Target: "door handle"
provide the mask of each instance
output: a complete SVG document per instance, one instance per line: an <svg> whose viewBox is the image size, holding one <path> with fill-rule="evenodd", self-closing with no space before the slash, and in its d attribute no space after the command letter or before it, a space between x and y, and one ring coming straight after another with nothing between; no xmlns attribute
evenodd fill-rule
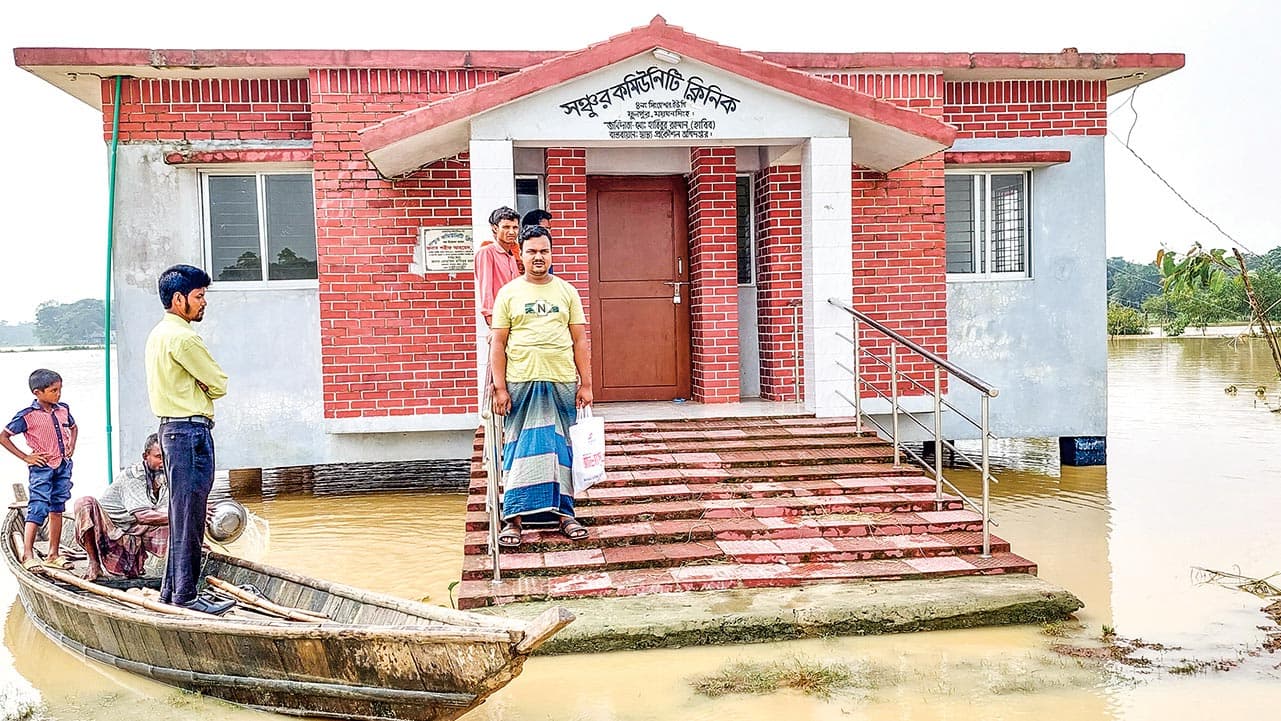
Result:
<svg viewBox="0 0 1281 721"><path fill-rule="evenodd" d="M682 304L682 298L680 290L682 285L689 285L689 281L668 281L662 283L673 287L673 295L672 300L673 304L678 305Z"/></svg>

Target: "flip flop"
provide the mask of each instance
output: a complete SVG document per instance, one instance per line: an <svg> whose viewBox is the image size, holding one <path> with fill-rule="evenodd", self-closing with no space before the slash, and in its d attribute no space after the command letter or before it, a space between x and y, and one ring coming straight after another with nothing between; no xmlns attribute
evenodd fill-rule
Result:
<svg viewBox="0 0 1281 721"><path fill-rule="evenodd" d="M38 572L43 566L41 560L33 556L22 562L23 568L29 571Z"/></svg>
<svg viewBox="0 0 1281 721"><path fill-rule="evenodd" d="M588 530L574 518L563 518L560 523L560 529L563 534L571 540L584 540L588 535Z"/></svg>
<svg viewBox="0 0 1281 721"><path fill-rule="evenodd" d="M62 570L70 570L73 568L73 564L68 560L60 555L45 559L42 565L46 567Z"/></svg>
<svg viewBox="0 0 1281 721"><path fill-rule="evenodd" d="M519 547L521 540L521 528L510 523L504 523L498 535L498 545L502 548L514 548Z"/></svg>

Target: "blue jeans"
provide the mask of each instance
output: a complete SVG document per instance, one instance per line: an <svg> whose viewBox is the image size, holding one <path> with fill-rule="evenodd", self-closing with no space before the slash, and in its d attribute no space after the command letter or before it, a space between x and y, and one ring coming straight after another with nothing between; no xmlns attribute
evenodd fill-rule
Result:
<svg viewBox="0 0 1281 721"><path fill-rule="evenodd" d="M213 440L209 427L188 421L178 421L161 424L159 433L164 459L164 466L170 488L169 514L170 536L166 568L161 590L161 600L166 603L185 604L194 600L201 574L202 540L206 522L206 504L213 484L215 461Z"/></svg>
<svg viewBox="0 0 1281 721"><path fill-rule="evenodd" d="M26 521L38 525L42 525L51 512L62 513L69 498L72 485L71 478L73 464L71 459L65 458L58 467L40 466L29 466L29 499L26 512Z"/></svg>

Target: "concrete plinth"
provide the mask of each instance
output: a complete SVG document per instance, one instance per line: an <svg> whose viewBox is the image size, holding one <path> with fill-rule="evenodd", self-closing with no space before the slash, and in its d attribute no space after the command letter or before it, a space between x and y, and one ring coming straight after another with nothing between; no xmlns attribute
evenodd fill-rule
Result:
<svg viewBox="0 0 1281 721"><path fill-rule="evenodd" d="M970 576L924 580L813 585L783 588L693 592L617 598L590 598L509 604L483 612L529 620L556 604L570 609L578 618L538 650L540 654L584 653L670 647L747 643L842 635L863 635L1058 621L1084 606L1072 593L1032 575L1006 574L987 577Z"/></svg>

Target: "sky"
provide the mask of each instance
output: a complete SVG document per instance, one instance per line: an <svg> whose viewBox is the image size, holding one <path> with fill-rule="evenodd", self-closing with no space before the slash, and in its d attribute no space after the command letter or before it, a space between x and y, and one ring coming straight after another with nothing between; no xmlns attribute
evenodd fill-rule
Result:
<svg viewBox="0 0 1281 721"><path fill-rule="evenodd" d="M1072 46L1083 52L1179 52L1187 54L1185 68L1139 87L1130 111L1128 91L1112 98L1110 126L1174 186L1247 249L1261 253L1281 244L1281 220L1269 190L1275 165L1261 150L1272 151L1279 103L1277 68L1281 66L1281 4L1263 0L1219 0L1213 3L1166 0L1051 2L1026 0L1005 11L981 4L928 0L888 3L793 0L780 4L709 1L605 2L373 2L347 6L323 0L305 4L234 0L198 6L161 2L63 0L55 3L21 3L0 28L5 60L0 66L0 131L8 173L0 173L0 197L8 231L0 261L0 321L31 321L40 301L104 297L106 244L107 160L99 112L12 64L13 47L98 47L184 49L578 49L663 15L669 23L718 43L758 51L856 52L861 51L1053 52ZM1114 138L1107 139L1107 254L1147 263L1163 244L1182 251L1196 241L1222 248L1229 242L1172 194Z"/></svg>

